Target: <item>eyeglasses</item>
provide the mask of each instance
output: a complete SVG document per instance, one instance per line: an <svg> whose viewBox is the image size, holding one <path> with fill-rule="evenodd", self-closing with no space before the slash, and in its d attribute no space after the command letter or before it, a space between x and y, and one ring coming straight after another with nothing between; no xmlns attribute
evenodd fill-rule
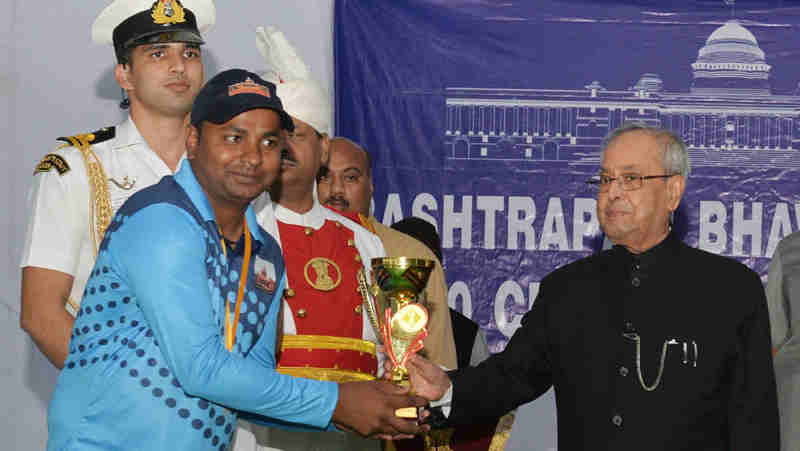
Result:
<svg viewBox="0 0 800 451"><path fill-rule="evenodd" d="M645 180L661 178L669 178L678 174L656 175L643 176L639 174L631 173L623 174L617 177L613 177L606 175L599 175L594 177L586 182L588 184L599 192L607 192L613 182L618 181L622 189L626 191L631 191L640 189L643 185L643 181Z"/></svg>

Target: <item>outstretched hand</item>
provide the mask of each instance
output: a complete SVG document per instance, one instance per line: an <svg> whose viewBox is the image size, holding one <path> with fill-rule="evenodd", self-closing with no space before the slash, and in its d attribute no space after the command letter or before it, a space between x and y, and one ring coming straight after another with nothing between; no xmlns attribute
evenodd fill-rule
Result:
<svg viewBox="0 0 800 451"><path fill-rule="evenodd" d="M420 407L427 404L427 400L422 397L411 394L408 387L404 387L385 381L374 381L339 383L339 397L332 419L335 424L343 429L351 430L363 436L382 438L403 438L417 433L427 428L419 425L416 419L406 419L395 416L395 411L400 408L409 407Z"/></svg>
<svg viewBox="0 0 800 451"><path fill-rule="evenodd" d="M446 373L438 366L418 354L414 354L409 359L405 365L409 375L409 380L413 393L423 397L430 401L436 401L443 397L450 386L450 380ZM394 368L388 358L384 363L384 377L388 378Z"/></svg>

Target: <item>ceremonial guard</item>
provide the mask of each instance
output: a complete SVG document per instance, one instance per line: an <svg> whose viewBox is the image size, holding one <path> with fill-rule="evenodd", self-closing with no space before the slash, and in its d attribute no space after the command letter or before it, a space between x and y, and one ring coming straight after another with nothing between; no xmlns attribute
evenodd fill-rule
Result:
<svg viewBox="0 0 800 451"><path fill-rule="evenodd" d="M187 114L204 81L204 72L200 50L204 42L200 34L214 25L216 12L212 0L116 0L101 12L92 26L92 38L96 43L113 44L118 64L114 72L117 81L128 97L120 106L131 109L129 117L117 126L59 139L58 147L44 157L34 170L34 181L29 197L31 203L21 264L23 270L21 324L55 366L62 367L65 359L74 316L77 312L100 242L114 214L132 194L175 172L184 157Z"/></svg>
<svg viewBox="0 0 800 451"><path fill-rule="evenodd" d="M477 362L481 361L490 355L484 340L475 340L479 335L477 325L462 315L460 324L450 319L458 319L460 314L447 307L447 287L442 266L442 257L439 239L434 226L420 218L410 217L403 221L404 225L417 224L410 227L403 227L404 233L396 229L397 224L387 227L370 214L370 203L374 189L371 168L370 154L358 144L346 138L337 137L330 140L330 155L328 164L318 178L318 189L320 201L325 205L360 223L378 236L389 257L411 257L438 261L431 273L425 291L427 306L431 313L424 351L431 360L437 364L452 369L469 366L473 351L477 351ZM513 412L508 414L498 423L497 419L450 429L432 431L428 434L409 440L386 442L384 450L411 451L421 450L451 451L502 449L510 434L514 416ZM468 330L460 329L455 325L464 326L465 321Z"/></svg>
<svg viewBox="0 0 800 451"><path fill-rule="evenodd" d="M309 71L282 33L271 28L258 30L257 42L269 68L263 77L277 85L277 93L294 122L295 130L289 135L287 148L282 159L281 177L270 195L256 200L255 210L260 223L265 224L272 214L278 221L271 232L281 245L287 269L287 287L284 300L283 335L277 370L284 374L340 382L375 379L382 361L376 347L377 339L367 314L363 310L364 293L359 290L358 275L362 270L368 279L371 258L386 256L380 239L351 220L322 206L317 199L315 176L328 159L328 132L331 111L327 95L318 83L310 77ZM239 428L234 450L304 450L317 449L336 450L380 449L380 442L339 431L312 431L283 428L271 423L269 428L251 425Z"/></svg>

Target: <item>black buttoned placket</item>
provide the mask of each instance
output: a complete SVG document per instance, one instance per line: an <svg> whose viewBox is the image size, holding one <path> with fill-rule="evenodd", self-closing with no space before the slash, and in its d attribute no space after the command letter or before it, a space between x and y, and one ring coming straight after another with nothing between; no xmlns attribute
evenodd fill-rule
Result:
<svg viewBox="0 0 800 451"><path fill-rule="evenodd" d="M661 298L665 292L657 271L658 257L663 243L642 254L633 254L622 248L617 248L616 264L620 265L619 279L615 283L619 284L619 290L617 327L618 335L614 340L617 358L612 363L610 379L614 396L607 421L610 431L609 449L628 449L643 439L642 419L651 413L645 406L660 396L657 392L659 387L652 391L645 390L639 377L635 337L639 336L641 376L645 385L652 386L655 382L659 371L662 346L669 327L669 319L657 312L665 308ZM661 384L667 375L662 375Z"/></svg>

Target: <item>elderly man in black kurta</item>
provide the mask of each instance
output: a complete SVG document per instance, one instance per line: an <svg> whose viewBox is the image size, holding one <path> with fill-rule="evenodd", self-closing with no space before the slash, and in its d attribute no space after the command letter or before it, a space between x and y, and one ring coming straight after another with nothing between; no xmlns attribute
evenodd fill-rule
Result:
<svg viewBox="0 0 800 451"><path fill-rule="evenodd" d="M777 400L771 357L768 315L763 287L756 273L736 261L686 246L670 230L670 216L680 203L689 170L687 151L680 138L665 130L634 124L612 131L605 143L600 174L590 182L597 188L598 220L614 247L551 272L542 280L538 296L505 350L476 367L445 373L418 356L409 364L416 392L440 403L449 424L471 423L496 416L534 399L553 386L556 394L559 450L779 450Z"/></svg>

